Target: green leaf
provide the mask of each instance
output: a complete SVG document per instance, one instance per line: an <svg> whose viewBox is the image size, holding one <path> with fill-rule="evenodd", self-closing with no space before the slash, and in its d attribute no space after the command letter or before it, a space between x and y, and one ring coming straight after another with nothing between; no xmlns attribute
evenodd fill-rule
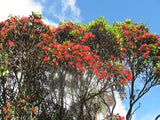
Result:
<svg viewBox="0 0 160 120"><path fill-rule="evenodd" d="M7 74L9 74L9 70L7 70L2 73L3 76Z"/></svg>

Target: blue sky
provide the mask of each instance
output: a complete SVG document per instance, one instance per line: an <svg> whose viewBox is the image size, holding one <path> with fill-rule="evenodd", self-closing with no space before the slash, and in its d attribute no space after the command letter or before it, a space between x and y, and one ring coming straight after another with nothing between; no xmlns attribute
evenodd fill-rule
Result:
<svg viewBox="0 0 160 120"><path fill-rule="evenodd" d="M1 0L0 15L0 21L5 20L9 14L25 16L31 14L31 11L39 12L43 14L44 18L43 19L46 24L49 24L58 25L59 21L61 20L65 20L70 19L76 22L80 22L85 23L89 22L96 18L100 16L104 16L106 20L108 20L111 25L112 22L119 21L123 21L127 18L131 19L135 22L141 22L146 23L152 33L156 33L160 36L160 0ZM137 111L134 116L134 120L154 120L157 114L160 114L160 103L159 105L160 97L160 87L155 87L140 100L141 104L141 108L137 110ZM125 102L126 107L127 109L127 105Z"/></svg>

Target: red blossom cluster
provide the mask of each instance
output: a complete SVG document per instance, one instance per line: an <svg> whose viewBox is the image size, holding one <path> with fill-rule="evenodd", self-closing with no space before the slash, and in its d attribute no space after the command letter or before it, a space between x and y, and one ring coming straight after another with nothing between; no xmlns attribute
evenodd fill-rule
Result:
<svg viewBox="0 0 160 120"><path fill-rule="evenodd" d="M120 116L120 114L119 113L115 114L112 113L111 115L109 114L107 114L105 119L103 120L108 120L112 119L117 120L125 120L125 117L124 116Z"/></svg>
<svg viewBox="0 0 160 120"><path fill-rule="evenodd" d="M148 32L148 28L146 27L144 26L146 25L133 23L122 22L121 25L117 25L115 24L116 27L121 28L121 31L123 36L122 36L124 40L127 43L125 44L124 44L122 49L123 49L125 54L127 53L125 52L131 51L135 51L134 54L135 55L141 55L143 59L144 58L148 55L149 55L151 50L152 52L154 48L159 46L159 39L160 39L158 35L155 35ZM127 50L129 51L126 51Z"/></svg>
<svg viewBox="0 0 160 120"><path fill-rule="evenodd" d="M91 38L95 38L95 35L91 34L93 33L88 33L86 32L83 37L82 42L85 42L89 37ZM84 43L82 43L82 44L83 44Z"/></svg>
<svg viewBox="0 0 160 120"><path fill-rule="evenodd" d="M54 63L56 65L63 64L63 62L68 62L66 63L70 66L75 66L82 72L84 72L88 65L90 69L95 72L95 74L101 78L109 77L108 78L115 76L117 74L119 74L121 77L120 81L123 83L128 81L126 80L131 80L131 73L129 72L120 73L119 71L126 68L125 67L117 70L118 71L114 73L110 72L114 68L111 66L115 66L116 68L116 65L112 64L104 64L99 55L98 55L94 53L93 52L89 46L82 44L84 43L79 44L74 42L70 42L73 40L69 40L68 42L64 42L63 44L57 43L59 42L55 40L55 34L60 32L56 30L59 30L64 29L63 30L69 26L70 28L74 28L74 29L71 30L75 30L75 28L75 27L72 27L67 24L68 25L61 25L61 27L55 28L53 29L55 30L49 30L47 31L52 31L52 34L50 34L54 36L49 36L51 35L47 34L40 33L44 40L39 43L38 42L38 46L41 46L44 51L49 55L45 55L44 57L44 61L50 61ZM83 37L82 40L84 42L88 39L94 38L97 37L90 32L85 32ZM116 60L116 56L115 58L112 54L111 57L111 58L115 60ZM78 29L80 28L79 26Z"/></svg>

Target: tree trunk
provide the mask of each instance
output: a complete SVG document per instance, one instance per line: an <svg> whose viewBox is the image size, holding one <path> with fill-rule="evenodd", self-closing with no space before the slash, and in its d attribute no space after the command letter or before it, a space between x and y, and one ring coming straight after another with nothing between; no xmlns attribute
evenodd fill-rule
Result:
<svg viewBox="0 0 160 120"><path fill-rule="evenodd" d="M64 108L64 79L63 72L60 77L60 109L59 107L60 111L59 109L59 115L58 119L61 120L63 120L64 114L63 116L64 112L63 114L64 110L63 112Z"/></svg>
<svg viewBox="0 0 160 120"><path fill-rule="evenodd" d="M126 120L130 120L131 118L132 107L131 106L127 113L126 118Z"/></svg>

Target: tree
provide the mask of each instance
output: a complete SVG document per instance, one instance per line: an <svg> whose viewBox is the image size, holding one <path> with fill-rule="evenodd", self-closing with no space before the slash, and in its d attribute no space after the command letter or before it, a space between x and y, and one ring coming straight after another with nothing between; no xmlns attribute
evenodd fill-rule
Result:
<svg viewBox="0 0 160 120"><path fill-rule="evenodd" d="M130 108L126 117L127 119L131 119L134 104L152 87L158 84L159 64L159 47L158 36L149 33L143 24L133 24L130 20L122 23L114 23L112 27L108 23L102 16L86 24L81 24L70 21L61 21L58 27L47 26L41 21L42 15L34 13L28 17L19 17L13 16L7 20L0 23L0 55L2 59L0 59L1 65L0 77L1 107L0 105L2 119L8 118L21 119L42 119L69 120L73 119L86 120L96 119L97 114L104 110L109 115L104 119L125 119L118 114L114 115L113 113L116 105L115 92L119 93L121 98L124 99L126 86L131 85L130 100ZM140 90L136 98L134 89L136 78L141 75L146 76L144 80L145 82L145 87Z"/></svg>
<svg viewBox="0 0 160 120"><path fill-rule="evenodd" d="M8 117L8 113L12 113L13 116L18 119L31 119L31 118L30 114L34 113L35 106L38 106L42 100L41 95L42 87L41 83L42 84L44 80L43 76L44 72L40 70L44 70L44 65L43 60L41 60L42 55L43 57L43 51L37 47L37 45L41 40L39 31L40 32L47 32L47 26L43 25L43 22L39 19L41 19L41 16L39 16L33 13L30 17L25 17L19 18L15 16L14 16L7 20L3 22L1 22L1 36L0 38L2 50L1 51L3 59L3 61L1 62L7 63L7 67L5 67L9 72L5 74L1 73L1 82L6 82L3 84L1 84L1 92L2 96L1 101L1 111L3 111L2 116L4 120L5 115L6 116ZM10 103L10 109L7 109L6 105ZM13 93L12 94L8 94L9 92L5 90L9 90Z"/></svg>
<svg viewBox="0 0 160 120"><path fill-rule="evenodd" d="M118 77L123 78L123 75L118 73L124 69L125 69L123 65L116 60L116 57L111 56L111 58L106 55L104 57L105 52L109 53L108 50L110 49L104 49L102 50L97 47L101 43L97 44L98 39L102 40L101 35L105 35L111 38L113 37L113 41L106 39L103 43L109 44L113 42L115 43L113 47L117 45L118 46L117 40L112 32L106 30L102 31L102 29L97 36L93 35L91 31L95 31L100 29L100 24L105 27L104 18L98 18L96 22L88 29L86 25L75 25L70 21L66 21L59 26L55 31L55 37L56 43L55 41L47 46L44 40L42 48L45 48L46 54L49 56L46 56L48 62L54 62L58 67L61 66L63 70L58 70L60 71L58 79L60 88L56 88L61 92L57 96L58 100L57 101L60 106L66 106L67 103L63 102L66 98L65 94L72 96L72 105L68 107L70 107L69 111L74 111L77 113L73 113L77 119L94 119L95 115L100 108L99 104L97 107L97 104L100 103L99 97L106 104L106 103L103 97L100 97L107 93L108 95L113 93L113 88L114 90L116 85L118 90L119 87L119 92L124 87L118 79ZM125 75L132 74L127 70L125 70ZM113 109L109 111L113 114ZM106 60L104 61L108 63L106 64L102 61ZM63 107L58 111L62 111ZM95 103L92 109L93 102ZM93 51L95 47L97 50ZM71 68L75 66L74 64L77 68ZM68 77L65 79L64 79L66 75ZM86 29L84 29L80 26L82 26ZM104 59L106 56L108 59ZM95 72L97 76L93 74ZM108 104L108 109L110 109L109 106ZM45 39L47 37L44 35ZM84 42L91 41L87 43ZM56 42L60 44L57 45ZM66 86L69 84L71 86ZM103 55L103 59L101 59ZM70 80L68 76L71 78ZM73 95L73 91L75 92ZM108 69L105 68L108 67ZM114 47L117 48L119 47ZM53 92L54 94L54 89Z"/></svg>
<svg viewBox="0 0 160 120"><path fill-rule="evenodd" d="M122 46L124 50L123 55L124 53L124 59L123 63L132 71L133 76L131 81L128 85L129 93L129 109L127 113L126 118L128 120L130 120L135 111L140 107L140 103L139 102L139 106L134 109L133 107L143 95L144 95L153 87L157 85L159 85L159 65L159 58L160 60L159 53L159 36L155 34L150 33L148 28L147 28L145 24L141 23L137 24L132 22L130 19L126 19L126 21L121 23L117 22L113 24L114 27L119 30L120 41ZM137 85L141 84L140 87Z"/></svg>

